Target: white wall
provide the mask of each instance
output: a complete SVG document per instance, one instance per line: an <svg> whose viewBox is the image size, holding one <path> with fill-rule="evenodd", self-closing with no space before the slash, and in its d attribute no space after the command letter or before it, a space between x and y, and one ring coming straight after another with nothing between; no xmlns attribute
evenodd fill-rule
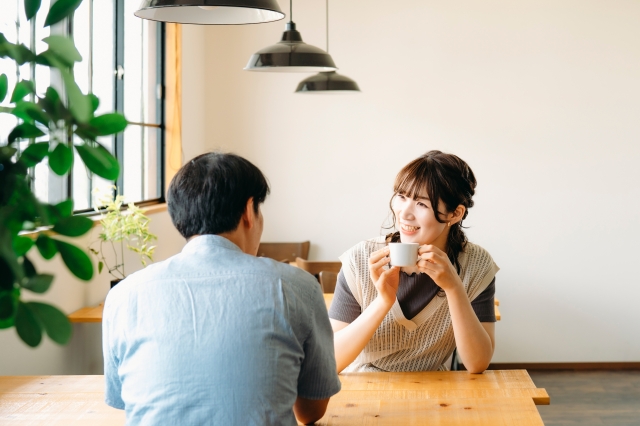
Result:
<svg viewBox="0 0 640 426"><path fill-rule="evenodd" d="M439 149L459 155L471 165L480 183L468 221L470 239L490 250L501 269L496 281L503 319L497 326L497 349L493 362L557 362L640 361L639 279L633 266L638 255L640 194L636 164L640 158L640 3L633 1L468 1L402 0L392 3L375 0L331 2L331 53L342 73L358 81L363 93L350 96L312 96L292 93L304 74L249 73L241 70L252 53L279 40L285 23L232 27L207 27L202 55L205 59L206 143L199 151L221 148L246 156L263 170L272 184L272 194L266 203L264 241L312 240L311 259L333 259L356 242L379 234L386 215L394 175L402 166L426 150ZM324 0L294 2L294 18L305 42L324 48Z"/></svg>

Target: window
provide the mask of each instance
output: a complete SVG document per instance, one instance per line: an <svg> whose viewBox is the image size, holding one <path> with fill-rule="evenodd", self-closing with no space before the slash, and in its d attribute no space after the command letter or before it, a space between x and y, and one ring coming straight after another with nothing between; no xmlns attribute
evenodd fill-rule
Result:
<svg viewBox="0 0 640 426"><path fill-rule="evenodd" d="M92 92L101 100L96 115L114 111L122 112L130 123L124 132L116 136L98 138L99 142L112 152L121 164L121 176L115 184L128 202L146 203L162 201L164 190L163 168L164 120L164 24L138 18L133 15L138 2L127 0L84 0L76 11L72 22L43 28L43 23L52 0L43 0L36 22L27 22L24 12L23 0L4 0L0 16L0 30L9 41L22 43L39 53L48 47L40 40L50 34L70 34L83 58L74 68L75 79L83 92ZM67 177L59 177L48 169L46 161L36 167L34 173L34 192L42 200L55 204L69 195L74 199L75 209L78 213L93 210L91 193L94 187L113 185L103 179L89 174L77 154L73 169ZM0 72L8 75L10 88L20 79L36 80L38 94L43 92L47 86L62 87L54 73L49 74L49 68L30 64L18 67L9 59L0 59ZM9 132L17 123L15 117L0 113L0 141L4 143ZM22 150L31 142L22 142Z"/></svg>

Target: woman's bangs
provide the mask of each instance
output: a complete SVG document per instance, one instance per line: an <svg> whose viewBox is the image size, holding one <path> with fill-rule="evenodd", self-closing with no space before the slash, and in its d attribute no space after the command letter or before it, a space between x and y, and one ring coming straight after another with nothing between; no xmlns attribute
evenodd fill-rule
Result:
<svg viewBox="0 0 640 426"><path fill-rule="evenodd" d="M394 192L415 199L419 196L424 196L425 192L430 199L431 196L428 183L429 181L428 171L425 164L410 164L397 175L395 184L394 185Z"/></svg>

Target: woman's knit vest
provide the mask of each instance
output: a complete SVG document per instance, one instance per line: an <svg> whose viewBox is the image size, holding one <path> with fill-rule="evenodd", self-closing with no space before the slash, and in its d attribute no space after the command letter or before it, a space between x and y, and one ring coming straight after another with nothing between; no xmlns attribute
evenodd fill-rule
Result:
<svg viewBox="0 0 640 426"><path fill-rule="evenodd" d="M368 343L356 359L345 371L413 371L447 370L445 363L450 357L455 347L453 328L446 296L436 295L423 310L410 320L405 318L397 299ZM385 246L385 236L361 242L340 256L346 281L353 295L364 311L373 302L377 295L377 291L370 277L368 260L371 253ZM474 300L491 282L499 269L487 251L475 244L467 243L459 258L461 269L459 274L470 301Z"/></svg>

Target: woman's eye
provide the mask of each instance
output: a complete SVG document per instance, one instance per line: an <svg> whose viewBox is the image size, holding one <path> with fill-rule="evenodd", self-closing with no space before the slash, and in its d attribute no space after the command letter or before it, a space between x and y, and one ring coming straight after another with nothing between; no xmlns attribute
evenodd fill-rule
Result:
<svg viewBox="0 0 640 426"><path fill-rule="evenodd" d="M421 207L428 208L427 205L421 202L418 202L417 205Z"/></svg>
<svg viewBox="0 0 640 426"><path fill-rule="evenodd" d="M404 200L405 198L405 196L401 194L397 194L396 197L397 198L400 200Z"/></svg>

